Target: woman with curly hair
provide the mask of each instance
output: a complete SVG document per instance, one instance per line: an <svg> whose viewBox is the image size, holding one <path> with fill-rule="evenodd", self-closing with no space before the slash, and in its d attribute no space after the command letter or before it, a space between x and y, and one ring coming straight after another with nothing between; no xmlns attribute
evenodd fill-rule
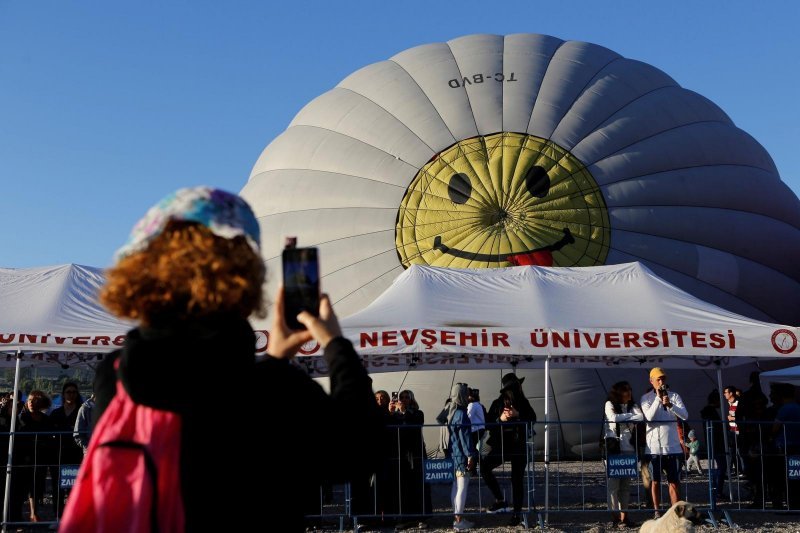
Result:
<svg viewBox="0 0 800 533"><path fill-rule="evenodd" d="M260 252L260 228L251 208L239 196L216 189L197 187L176 191L154 206L134 228L129 240L118 252L99 299L113 314L139 324L127 333L123 347L104 359L95 381L97 423L61 526L62 531L146 531L249 530L272 511L284 530L303 530L301 495L304 482L348 477L372 466L370 460L355 462L345 446L328 445L325 449L343 456L311 463L321 444L336 433L371 439L380 434L380 419L369 379L350 342L343 339L329 299L323 294L318 317L304 311L297 318L306 330L290 331L283 318L283 289L277 293L266 361L255 362L256 337L247 317L264 317L262 289L266 271ZM313 340L323 346L331 377L331 396L290 361L303 343ZM221 378L236 392L231 398L208 397L204 389L218 389ZM267 440L259 438L264 431L272 432Z"/></svg>

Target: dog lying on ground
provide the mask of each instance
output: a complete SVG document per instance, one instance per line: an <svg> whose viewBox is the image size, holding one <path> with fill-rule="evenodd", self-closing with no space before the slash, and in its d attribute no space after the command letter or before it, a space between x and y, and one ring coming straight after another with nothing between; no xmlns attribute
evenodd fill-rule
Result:
<svg viewBox="0 0 800 533"><path fill-rule="evenodd" d="M649 520L643 523L640 529L640 533L691 533L695 531L695 525L703 524L703 517L695 508L692 504L685 501L680 501L671 506L660 518Z"/></svg>

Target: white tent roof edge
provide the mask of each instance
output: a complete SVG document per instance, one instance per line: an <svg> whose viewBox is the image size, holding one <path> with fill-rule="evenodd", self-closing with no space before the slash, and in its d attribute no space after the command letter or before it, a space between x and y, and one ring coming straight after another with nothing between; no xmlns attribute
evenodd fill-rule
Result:
<svg viewBox="0 0 800 533"><path fill-rule="evenodd" d="M577 268L517 267L494 269L447 269L415 265L403 272L383 294L361 311L341 320L344 334L353 341L371 372L424 368L542 368L547 357L554 368L588 367L609 368L658 364L675 368L705 368L713 365L730 366L765 358L789 358L798 355L799 328L750 319L704 302L662 280L640 263ZM102 270L75 264L27 269L0 269L0 353L0 366L13 365L16 351L24 351L23 364L53 363L74 364L89 362L121 345L132 324L117 319L104 310L95 297L104 280ZM269 334L264 322L253 321L257 336L257 353L264 353ZM302 350L299 360L322 353L313 343ZM321 364L320 358L310 357L305 364L317 366Z"/></svg>

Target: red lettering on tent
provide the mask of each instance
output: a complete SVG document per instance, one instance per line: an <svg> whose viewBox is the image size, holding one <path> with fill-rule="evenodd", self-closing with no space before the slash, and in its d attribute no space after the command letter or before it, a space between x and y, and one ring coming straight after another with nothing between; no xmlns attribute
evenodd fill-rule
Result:
<svg viewBox="0 0 800 533"><path fill-rule="evenodd" d="M569 332L558 332L554 331L551 333L552 337L552 343L553 347L557 347L562 346L569 348L570 346L570 336Z"/></svg>
<svg viewBox="0 0 800 533"><path fill-rule="evenodd" d="M677 343L678 347L684 347L684 337L688 336L688 331L672 331L672 334L677 337Z"/></svg>
<svg viewBox="0 0 800 533"><path fill-rule="evenodd" d="M441 344L450 346L455 345L455 333L450 331L441 331Z"/></svg>
<svg viewBox="0 0 800 533"><path fill-rule="evenodd" d="M464 346L471 345L476 347L478 340L477 333L473 332L470 333L466 332L460 332L459 345Z"/></svg>
<svg viewBox="0 0 800 533"><path fill-rule="evenodd" d="M712 348L719 349L725 347L725 337L723 334L715 333L710 333L709 336L710 341L709 346Z"/></svg>
<svg viewBox="0 0 800 533"><path fill-rule="evenodd" d="M382 344L385 346L397 346L397 331L384 331L381 336Z"/></svg>
<svg viewBox="0 0 800 533"><path fill-rule="evenodd" d="M508 341L508 334L506 333L496 332L492 334L492 345L496 347L500 345L507 347L511 347Z"/></svg>
<svg viewBox="0 0 800 533"><path fill-rule="evenodd" d="M657 347L659 344L658 336L658 332L648 331L649 332L644 332L642 336L644 340L644 346L651 348Z"/></svg>
<svg viewBox="0 0 800 533"><path fill-rule="evenodd" d="M406 345L413 345L414 342L417 335L418 329L412 329L409 337L407 330L401 330L401 336Z"/></svg>
<svg viewBox="0 0 800 533"><path fill-rule="evenodd" d="M701 332L691 332L690 336L692 345L692 347L699 348L704 348L708 346L705 340L705 334Z"/></svg>
<svg viewBox="0 0 800 533"><path fill-rule="evenodd" d="M377 332L373 332L369 333L362 332L360 336L360 347L364 348L368 346L377 347L378 345L378 336Z"/></svg>
<svg viewBox="0 0 800 533"><path fill-rule="evenodd" d="M587 341L589 348L597 348L599 345L601 337L601 334L597 333L594 334L584 333L583 336L586 341Z"/></svg>
<svg viewBox="0 0 800 533"><path fill-rule="evenodd" d="M619 348L621 347L620 343L619 334L617 333L604 333L605 344L606 348Z"/></svg>
<svg viewBox="0 0 800 533"><path fill-rule="evenodd" d="M635 347L640 348L641 346L639 342L639 334L631 332L624 332L623 335L623 343L625 348Z"/></svg>
<svg viewBox="0 0 800 533"><path fill-rule="evenodd" d="M423 329L422 332L422 342L428 350L432 349L433 345L435 344L437 340L436 331L431 329Z"/></svg>

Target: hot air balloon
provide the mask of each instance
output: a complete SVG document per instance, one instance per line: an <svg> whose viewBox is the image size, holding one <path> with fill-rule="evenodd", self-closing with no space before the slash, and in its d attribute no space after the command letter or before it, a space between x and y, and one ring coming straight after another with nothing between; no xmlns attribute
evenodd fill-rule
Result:
<svg viewBox="0 0 800 533"><path fill-rule="evenodd" d="M282 236L294 235L301 246L319 246L323 283L342 317L358 311L383 292L397 275L413 264L461 268L490 268L517 265L585 266L639 261L665 280L704 300L755 319L786 324L800 324L800 201L781 180L769 153L710 100L683 87L659 69L593 44L534 34L473 35L413 48L358 70L304 107L285 130L262 152L242 192L259 217L273 290L277 283ZM566 372L561 397L599 378Z"/></svg>

